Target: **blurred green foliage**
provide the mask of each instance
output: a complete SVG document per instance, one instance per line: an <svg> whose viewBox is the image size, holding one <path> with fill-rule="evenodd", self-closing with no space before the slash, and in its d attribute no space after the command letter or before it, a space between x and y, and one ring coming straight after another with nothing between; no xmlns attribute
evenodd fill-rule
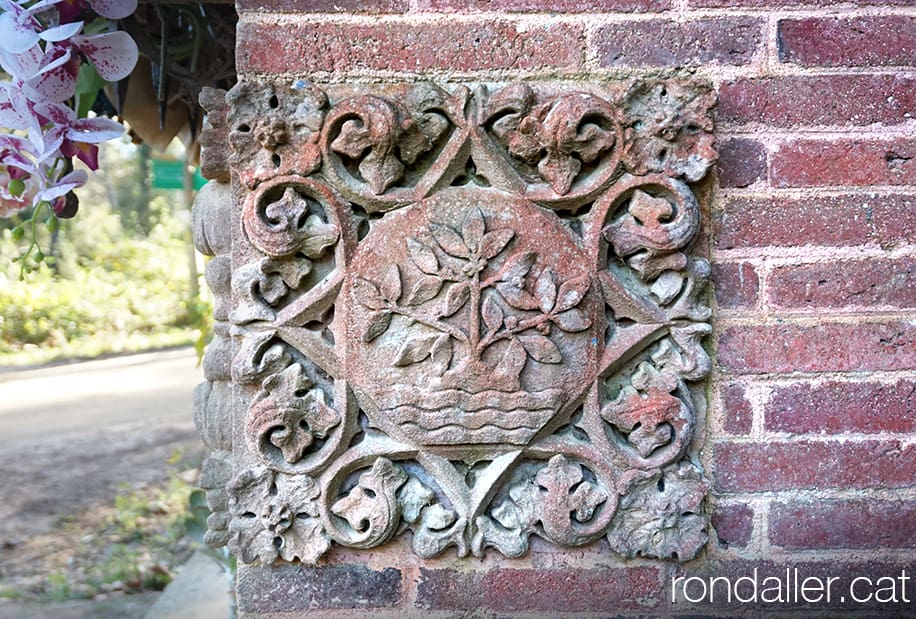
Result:
<svg viewBox="0 0 916 619"><path fill-rule="evenodd" d="M188 239L189 214L181 203L181 193L138 189L137 185L148 181L148 154L127 144L114 144L103 152L106 162L80 192L80 211L74 219L62 221L59 230L48 229L42 247L52 247L51 258L20 280L19 267L10 260L20 251L11 231L16 220L4 222L0 242L0 364L15 363L9 355L38 350L61 353L50 356L92 356L100 353L142 349L148 347L202 341L208 329L209 300L191 296ZM137 205L149 196L149 205Z"/></svg>

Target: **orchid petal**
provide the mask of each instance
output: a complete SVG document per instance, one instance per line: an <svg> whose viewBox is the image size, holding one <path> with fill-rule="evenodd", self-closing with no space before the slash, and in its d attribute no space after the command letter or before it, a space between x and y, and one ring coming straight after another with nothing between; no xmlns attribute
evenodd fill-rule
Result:
<svg viewBox="0 0 916 619"><path fill-rule="evenodd" d="M83 29L84 21L72 22L74 23L65 24L50 28L39 34L41 39L52 42L57 42L66 40L79 33Z"/></svg>
<svg viewBox="0 0 916 619"><path fill-rule="evenodd" d="M50 8L62 2L64 0L40 0L40 1L29 7L22 13L22 17L31 16Z"/></svg>
<svg viewBox="0 0 916 619"><path fill-rule="evenodd" d="M59 126L67 127L73 123L76 119L74 111L67 106L57 103L43 102L34 104L34 109L35 113L45 118Z"/></svg>
<svg viewBox="0 0 916 619"><path fill-rule="evenodd" d="M39 35L30 25L22 23L13 12L5 12L0 15L0 48L15 54L23 53L36 44L39 39Z"/></svg>
<svg viewBox="0 0 916 619"><path fill-rule="evenodd" d="M101 16L111 19L122 19L130 15L136 10L137 4L137 0L89 0L89 5Z"/></svg>
<svg viewBox="0 0 916 619"><path fill-rule="evenodd" d="M0 127L11 130L19 130L23 131L28 130L31 126L31 113L24 116L22 106L17 106L14 98L19 94L15 92L11 94L6 88L0 88ZM24 110L28 110L27 105Z"/></svg>
<svg viewBox="0 0 916 619"><path fill-rule="evenodd" d="M36 101L62 102L75 95L76 83L76 77L69 69L69 64L57 68L34 78L25 83L24 88L27 96Z"/></svg>
<svg viewBox="0 0 916 619"><path fill-rule="evenodd" d="M85 184L88 179L88 173L84 170L75 170L57 181L46 189L37 193L35 198L37 202L43 200L49 202L61 196L65 195L74 189Z"/></svg>
<svg viewBox="0 0 916 619"><path fill-rule="evenodd" d="M46 51L41 61L41 68L36 72L36 76L50 71L69 62L72 56L71 47L53 46Z"/></svg>
<svg viewBox="0 0 916 619"><path fill-rule="evenodd" d="M124 127L119 123L108 118L98 117L99 118L81 119L72 124L66 135L67 138L73 141L94 144L120 137L124 132Z"/></svg>
<svg viewBox="0 0 916 619"><path fill-rule="evenodd" d="M80 35L73 37L72 41L94 64L100 76L107 81L116 82L128 76L136 64L138 57L138 48L130 35L122 31L117 31L98 35L88 36Z"/></svg>
<svg viewBox="0 0 916 619"><path fill-rule="evenodd" d="M23 80L27 80L33 77L40 69L44 53L38 44L36 38L36 43L25 51L16 53L8 52L0 48L0 64L5 72L12 76Z"/></svg>
<svg viewBox="0 0 916 619"><path fill-rule="evenodd" d="M49 131L44 134L44 142L41 154L35 159L39 164L53 157L56 157L60 152L60 148L64 141L64 131L56 128Z"/></svg>

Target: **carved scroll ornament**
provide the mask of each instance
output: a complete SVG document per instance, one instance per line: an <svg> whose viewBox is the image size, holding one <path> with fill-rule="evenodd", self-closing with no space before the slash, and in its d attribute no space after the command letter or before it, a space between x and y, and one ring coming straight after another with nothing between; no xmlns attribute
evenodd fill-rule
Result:
<svg viewBox="0 0 916 619"><path fill-rule="evenodd" d="M316 561L334 544L371 549L410 529L415 553L429 558L451 548L481 557L489 548L512 558L526 553L532 534L563 546L582 546L603 537L622 555L688 560L705 544L705 479L691 452L702 395L697 386L711 367L701 339L710 332L704 294L710 265L688 252L700 226L700 208L689 184L702 178L715 159L710 113L715 97L705 86L680 82L624 84L615 89L516 84L499 87L452 85L318 86L302 81L291 84L244 82L227 94L225 122L235 196L241 203L240 237L233 242L232 309L228 316L234 354L231 366L237 401L248 402L216 506L214 544L227 543L243 562Z"/></svg>

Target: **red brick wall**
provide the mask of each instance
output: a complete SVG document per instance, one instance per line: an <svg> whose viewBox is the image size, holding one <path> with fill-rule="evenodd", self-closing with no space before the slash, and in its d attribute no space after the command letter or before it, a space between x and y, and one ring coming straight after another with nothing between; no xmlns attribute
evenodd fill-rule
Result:
<svg viewBox="0 0 916 619"><path fill-rule="evenodd" d="M745 576L757 567L763 575L797 565L808 574L843 577L897 575L903 566L916 576L916 130L916 5L907 0L429 0L239 0L238 68L241 73L284 73L327 81L423 76L435 79L608 78L690 71L718 86L719 165L708 222L709 255L715 267L717 312L712 346L717 365L712 375L703 462L714 485L710 501L714 530L707 552L687 565L617 560L600 544L581 552L556 554L538 543L526 558L511 561L455 559L452 552L429 562L417 559L402 539L375 553L333 552L325 569L285 568L269 579L257 568L241 571L238 606L249 616L297 616L312 608L321 617L362 608L354 616L414 616L438 610L441 617L468 608L504 616L523 614L696 613L732 609L727 605L671 604L671 579L679 575ZM869 608L836 600L807 609ZM768 608L785 614L788 605Z"/></svg>

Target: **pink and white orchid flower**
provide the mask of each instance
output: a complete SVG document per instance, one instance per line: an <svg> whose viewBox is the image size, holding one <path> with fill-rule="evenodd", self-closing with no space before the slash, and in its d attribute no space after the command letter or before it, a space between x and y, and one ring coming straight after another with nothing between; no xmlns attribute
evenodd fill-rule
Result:
<svg viewBox="0 0 916 619"><path fill-rule="evenodd" d="M89 61L105 81L118 81L130 74L138 58L137 46L127 33L118 31L84 35L85 19L92 19L90 10L107 19L123 19L136 9L137 0L0 0L0 66L11 78L0 82L0 217L25 208L49 204L58 217L75 211L73 190L84 184L88 177L84 170L72 170L72 157L80 158L92 170L98 167L98 143L122 136L123 126L108 118L81 118L65 103L74 96L81 63Z"/></svg>

